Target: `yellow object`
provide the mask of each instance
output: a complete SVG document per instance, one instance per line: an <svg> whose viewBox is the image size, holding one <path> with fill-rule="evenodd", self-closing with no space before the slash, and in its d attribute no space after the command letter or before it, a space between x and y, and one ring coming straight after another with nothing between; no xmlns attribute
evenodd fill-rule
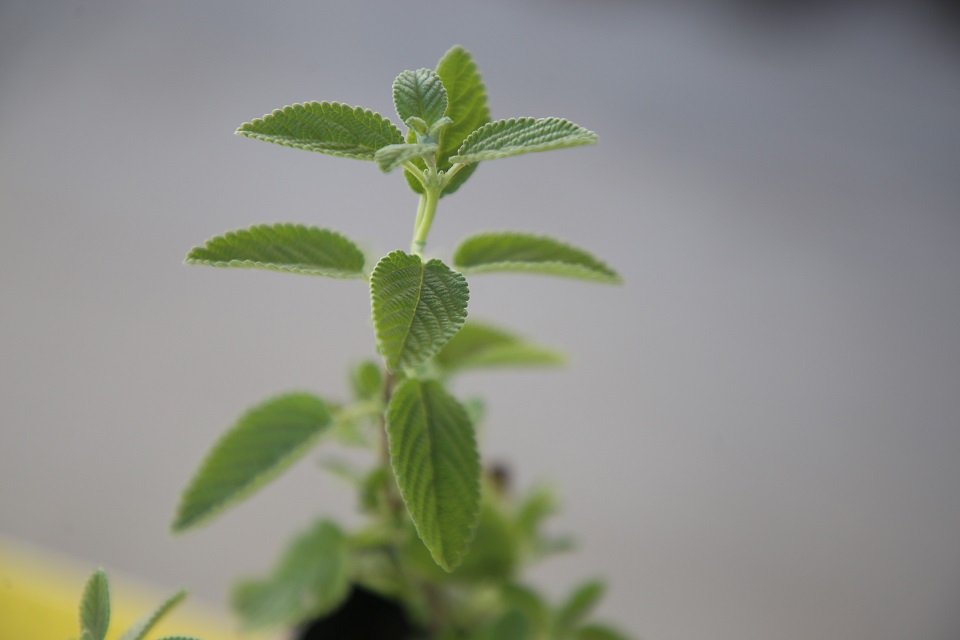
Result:
<svg viewBox="0 0 960 640"><path fill-rule="evenodd" d="M81 593L87 579L97 567L80 566L78 562L0 537L0 640L70 640L79 636L78 610ZM116 640L140 618L153 610L175 591L167 593L144 586L108 568L111 597L111 619L108 640ZM236 640L240 638L229 618L199 606L188 599L164 618L148 636L148 640L169 635L191 636L203 640ZM244 635L243 640L255 640L252 636Z"/></svg>

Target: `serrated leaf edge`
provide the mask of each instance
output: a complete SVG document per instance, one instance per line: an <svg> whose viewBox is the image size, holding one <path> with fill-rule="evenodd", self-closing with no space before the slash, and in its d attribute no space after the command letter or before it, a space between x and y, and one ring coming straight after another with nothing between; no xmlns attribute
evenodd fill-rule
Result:
<svg viewBox="0 0 960 640"><path fill-rule="evenodd" d="M106 636L109 630L112 611L109 578L105 570L101 567L91 574L85 583L82 593L80 604L78 608L81 636L88 634L94 640L103 640ZM96 582L102 580L105 594L105 622L102 635L98 638L94 633L94 631L85 625L87 602L88 597L93 597L93 590Z"/></svg>
<svg viewBox="0 0 960 640"><path fill-rule="evenodd" d="M470 515L472 524L465 536L465 543L459 554L452 559L452 563L447 563L441 554L428 547L427 548L436 563L447 572L453 571L460 563L464 556L468 553L479 524L479 518L482 507L482 491L480 483L477 483L476 505ZM478 446L476 429L462 403L445 389L441 385L441 390L452 398L463 412L471 432L471 438L474 445L471 449L471 455L478 465L482 469ZM400 479L391 447L391 469L397 482L397 487L400 492L405 504L409 505L407 493L409 489ZM424 406L423 386L431 381L409 378L400 384L417 384L417 393L420 403ZM411 520L421 541L426 545L421 532L421 524L411 516ZM388 426L387 434L388 440L388 446L392 447ZM429 457L432 458L433 446L431 442L431 452ZM445 548L445 544L440 546Z"/></svg>
<svg viewBox="0 0 960 640"><path fill-rule="evenodd" d="M209 448L180 497L173 523L170 529L171 533L178 534L194 529L207 523L231 506L249 497L263 487L262 478L271 474L278 467L281 473L307 454L327 430L322 428L294 448L268 468L255 475L239 490L212 506L202 515L191 520L185 524L180 523L183 500L192 487L197 476L204 467L208 459L248 414L266 404L289 396L308 395L324 402L330 420L328 426L333 423L333 416L328 404L312 392L302 391L291 391L274 396L247 409L231 425Z"/></svg>
<svg viewBox="0 0 960 640"><path fill-rule="evenodd" d="M518 122L527 122L534 123L552 121L571 125L581 130L582 139L571 141L559 148L568 148L596 144L599 140L599 136L594 132L564 118L556 117L546 117L540 118L523 116L498 120L484 124L469 134L458 149L456 155L449 157L451 163L473 164L485 160L470 160L468 156L476 154L464 154L465 148L486 129L492 129L505 126ZM524 153L530 153L553 149L550 143L526 147Z"/></svg>
<svg viewBox="0 0 960 640"><path fill-rule="evenodd" d="M551 236L513 230L482 232L469 236L459 244L453 255L453 267L463 274L468 275L492 272L516 271L549 275L563 275L584 280L613 284L620 284L624 282L622 276L605 262L587 250ZM475 266L462 265L457 262L456 256L462 246L468 242L488 236L518 236L536 240L545 240L575 251L586 253L595 261L606 269L607 273L582 265L556 260L529 262L519 261L502 261L485 263ZM558 267L566 273L547 272L540 270L544 266Z"/></svg>
<svg viewBox="0 0 960 640"><path fill-rule="evenodd" d="M390 119L371 109L334 101L309 101L293 103L274 110L269 113L241 124L234 133L241 136L293 148L301 149L300 146L284 141L275 140L272 136L245 129L245 127L251 127L268 119L279 115L288 115L288 111L307 108L313 105L317 105L321 108L327 106L341 109L345 108L355 114L377 118L386 126L388 131L395 132L401 141L403 140L403 133ZM358 158L353 154L345 154L332 151L323 151L327 155L366 160L373 160L373 154L368 158Z"/></svg>
<svg viewBox="0 0 960 640"><path fill-rule="evenodd" d="M392 260L394 256L405 257L416 257L420 264L420 271L416 302L414 306L414 311L404 335L403 345L394 363L389 362L386 355L381 354L389 370L396 372L400 367L413 367L423 363L434 355L459 331L466 319L468 312L464 309L464 316L459 325L445 331L441 338L441 342L433 348L432 353L423 358L404 364L403 357L410 335L410 330L416 317L416 310L419 306L423 293L423 285L428 267L432 265L438 265L446 269L452 274L461 278L465 289L466 302L469 303L469 286L462 273L452 268L439 259L432 259L425 262L421 256L414 254L408 254L401 250L394 250L379 260L370 275L371 288L370 289L372 314L374 327L379 351L381 340L376 320L378 313L382 308L378 303L376 293L373 289L373 283L378 268L387 260Z"/></svg>
<svg viewBox="0 0 960 640"><path fill-rule="evenodd" d="M151 612L146 616L141 619L132 627L121 636L120 640L142 640L164 616L183 601L188 595L186 590L181 589L169 597Z"/></svg>
<svg viewBox="0 0 960 640"><path fill-rule="evenodd" d="M440 87L443 98L442 102L444 107L443 111L437 120L443 117L449 107L449 97L439 75L435 70L426 68L421 68L416 70L405 70L398 74L395 78L392 85L392 96L395 109L402 122L404 119L397 103L397 91L398 83L405 74L419 74L422 72L427 72L427 76L431 81L435 78ZM407 117L416 117L426 123L428 127L432 126L436 121L428 121L421 116L426 114L417 113ZM420 96L417 96L417 102L421 104ZM422 107L422 104L417 105Z"/></svg>
<svg viewBox="0 0 960 640"><path fill-rule="evenodd" d="M263 223L229 231L210 237L200 245L193 247L188 253L183 264L209 266L219 268L255 268L272 271L333 278L340 279L366 279L368 275L366 269L370 262L369 257L354 241L337 231L323 227L301 223ZM349 243L361 253L364 263L358 271L352 271L329 268L299 268L273 263L268 263L251 260L211 260L191 257L197 250L210 250L211 243L224 238L235 236L241 232L250 232L262 229L274 229L279 227L301 229L308 231L320 231L332 234Z"/></svg>

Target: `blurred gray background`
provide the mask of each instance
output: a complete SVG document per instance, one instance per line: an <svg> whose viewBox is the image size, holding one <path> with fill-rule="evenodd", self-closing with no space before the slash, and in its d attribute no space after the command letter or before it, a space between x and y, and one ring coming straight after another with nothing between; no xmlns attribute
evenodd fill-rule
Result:
<svg viewBox="0 0 960 640"><path fill-rule="evenodd" d="M740 3L516 2L383 3L132 1L6 2L0 4L0 533L222 602L230 579L267 568L288 534L325 512L356 522L351 493L308 461L212 525L174 540L166 532L180 491L210 444L246 406L287 389L345 393L344 367L373 353L367 292L358 283L258 272L184 267L185 251L216 233L262 221L298 221L333 227L380 253L408 246L416 200L398 175L383 176L374 165L266 145L230 135L240 123L289 103L327 98L392 114L390 84L398 71L432 65L455 42L473 50L485 77L495 117L561 115L600 133L600 146L485 163L459 194L442 202L429 249L443 257L471 232L508 228L548 233L593 250L626 276L623 288L523 276L478 276L471 281L471 313L568 350L572 367L559 371L472 375L460 382L457 393L489 397L485 453L514 466L520 486L551 479L566 499L555 531L576 533L581 548L534 571L533 578L558 597L582 577L608 576L611 588L602 615L647 640L739 639L954 640L960 635L960 60L956 26L925 4L775 5Z"/></svg>

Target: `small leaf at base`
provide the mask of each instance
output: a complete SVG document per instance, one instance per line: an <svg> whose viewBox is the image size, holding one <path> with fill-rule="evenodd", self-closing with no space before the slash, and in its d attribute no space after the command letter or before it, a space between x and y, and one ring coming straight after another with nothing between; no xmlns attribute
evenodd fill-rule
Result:
<svg viewBox="0 0 960 640"><path fill-rule="evenodd" d="M582 626L575 634L575 640L630 640L627 636L617 630L607 626L594 624Z"/></svg>
<svg viewBox="0 0 960 640"><path fill-rule="evenodd" d="M181 590L170 597L165 601L156 609L142 618L137 624L121 636L121 640L142 640L149 632L165 615L186 598L187 594L186 590Z"/></svg>
<svg viewBox="0 0 960 640"><path fill-rule="evenodd" d="M581 585L572 592L566 601L557 612L555 620L555 629L558 635L562 636L569 633L585 619L601 600L605 591L605 584L599 581L591 581Z"/></svg>
<svg viewBox="0 0 960 640"><path fill-rule="evenodd" d="M93 640L104 640L109 627L111 612L111 608L108 578L103 569L99 569L91 575L86 584L82 595L80 607L80 628L81 634L88 633Z"/></svg>
<svg viewBox="0 0 960 640"><path fill-rule="evenodd" d="M293 626L312 618L322 616L339 606L349 593L349 556L346 536L335 523L321 519L307 531L296 538L285 551L270 577L266 579L243 582L234 588L231 598L233 606L247 629L285 625Z"/></svg>

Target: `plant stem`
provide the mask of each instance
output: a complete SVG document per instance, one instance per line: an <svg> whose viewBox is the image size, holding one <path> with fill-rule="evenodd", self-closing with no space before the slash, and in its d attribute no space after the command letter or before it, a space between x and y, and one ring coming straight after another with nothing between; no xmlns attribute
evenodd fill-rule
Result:
<svg viewBox="0 0 960 640"><path fill-rule="evenodd" d="M383 410L380 416L379 458L388 478L384 486L384 502L391 516L397 521L402 518L405 508L397 487L393 470L390 463L389 444L387 432L386 413L393 391L395 379L393 374L384 369L385 382L384 387Z"/></svg>
<svg viewBox="0 0 960 640"><path fill-rule="evenodd" d="M426 192L420 196L417 214L415 222L414 231L414 241L415 241L417 232L421 226L425 213L427 202ZM415 249L413 253L416 253Z"/></svg>
<svg viewBox="0 0 960 640"><path fill-rule="evenodd" d="M461 163L454 163L444 174L442 180L442 187L446 187L452 180L455 175L462 169L469 165Z"/></svg>
<svg viewBox="0 0 960 640"><path fill-rule="evenodd" d="M427 184L419 206L413 240L411 246L411 252L416 255L422 257L428 236L432 225L440 195L440 185L435 174L428 176Z"/></svg>

